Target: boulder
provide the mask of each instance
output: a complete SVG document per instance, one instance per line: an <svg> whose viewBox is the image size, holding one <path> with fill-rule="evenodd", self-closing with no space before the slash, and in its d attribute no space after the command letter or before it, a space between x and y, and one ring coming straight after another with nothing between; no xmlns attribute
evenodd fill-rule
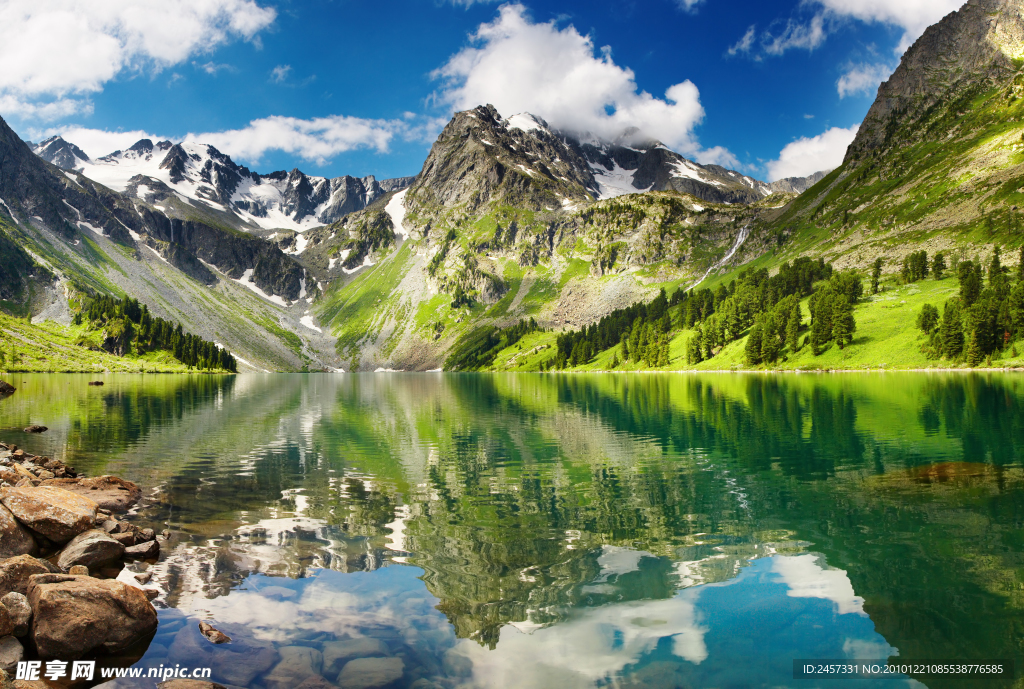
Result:
<svg viewBox="0 0 1024 689"><path fill-rule="evenodd" d="M226 628L234 640L231 644L215 645L205 639L195 624L187 624L177 633L169 651L167 665L178 663L192 667L212 667L213 680L222 684L249 687L255 678L276 665L280 659L280 655L270 643L257 639L243 627L230 626Z"/></svg>
<svg viewBox="0 0 1024 689"><path fill-rule="evenodd" d="M0 637L8 636L13 634L15 626L14 622L9 612L5 606L0 605Z"/></svg>
<svg viewBox="0 0 1024 689"><path fill-rule="evenodd" d="M47 573L58 573L59 569L47 561L38 559L29 555L21 555L0 562L0 596L4 596L12 591L26 595L29 582L29 578L33 575Z"/></svg>
<svg viewBox="0 0 1024 689"><path fill-rule="evenodd" d="M336 689L335 685L329 682L323 677L319 675L309 677L296 687L296 689Z"/></svg>
<svg viewBox="0 0 1024 689"><path fill-rule="evenodd" d="M29 632L32 613L26 596L20 593L15 592L11 592L0 598L0 602L8 612L13 626L13 635L17 637L25 636Z"/></svg>
<svg viewBox="0 0 1024 689"><path fill-rule="evenodd" d="M89 386L103 386L105 382L101 381L90 381L86 384Z"/></svg>
<svg viewBox="0 0 1024 689"><path fill-rule="evenodd" d="M102 580L89 577L55 574L41 574L30 577L27 596L34 616L31 635L40 658L49 659L73 660L93 651L117 652L133 645L154 632L157 627L157 612L142 591L116 580Z"/></svg>
<svg viewBox="0 0 1024 689"><path fill-rule="evenodd" d="M40 425L29 425L23 429L25 433L31 433L35 434L39 433L43 433L47 431L48 427Z"/></svg>
<svg viewBox="0 0 1024 689"><path fill-rule="evenodd" d="M0 398L8 396L12 394L16 391L15 387L4 381L0 380Z"/></svg>
<svg viewBox="0 0 1024 689"><path fill-rule="evenodd" d="M73 566L80 565L86 567L90 570L97 570L105 565L117 562L125 554L125 547L116 540L100 529L93 529L80 534L71 540L60 553L57 564L60 569L67 571Z"/></svg>
<svg viewBox="0 0 1024 689"><path fill-rule="evenodd" d="M40 487L0 488L0 502L13 513L15 518L30 529L57 543L65 543L79 534L92 528L96 517L97 503L87 498L57 487L46 486Z"/></svg>
<svg viewBox="0 0 1024 689"><path fill-rule="evenodd" d="M390 651L384 642L378 639L367 637L358 637L329 642L323 644L324 674L328 676L336 676L347 662L355 658L381 656L391 656Z"/></svg>
<svg viewBox="0 0 1024 689"><path fill-rule="evenodd" d="M0 504L0 559L13 557L18 555L27 554L32 555L37 552L37 545L30 531L17 521L12 512Z"/></svg>
<svg viewBox="0 0 1024 689"><path fill-rule="evenodd" d="M7 671L14 670L19 662L24 658L24 649L20 641L13 636L5 636L0 639L0 668Z"/></svg>
<svg viewBox="0 0 1024 689"><path fill-rule="evenodd" d="M322 667L323 657L320 651L306 646L287 646L279 648L281 660L270 673L263 677L263 684L269 689L293 689L299 684L312 677L319 677Z"/></svg>
<svg viewBox="0 0 1024 689"><path fill-rule="evenodd" d="M352 660L345 665L338 678L337 684L344 689L368 689L386 686L402 677L404 670L404 663L401 658L391 657L385 658L361 658Z"/></svg>
<svg viewBox="0 0 1024 689"><path fill-rule="evenodd" d="M110 536L115 540L123 545L123 546L128 547L135 545L136 540L134 532L129 531L121 533L111 533Z"/></svg>
<svg viewBox="0 0 1024 689"><path fill-rule="evenodd" d="M90 572L88 567L83 565L72 565L67 571L68 574L75 575L86 576L90 576Z"/></svg>
<svg viewBox="0 0 1024 689"><path fill-rule="evenodd" d="M125 558L136 559L156 559L159 555L160 548L158 542L153 540L128 547L124 549Z"/></svg>
<svg viewBox="0 0 1024 689"><path fill-rule="evenodd" d="M51 478L44 481L40 485L60 488L85 497L97 503L100 509L113 511L125 511L138 502L142 495L140 487L134 483L115 476L100 476L89 478Z"/></svg>

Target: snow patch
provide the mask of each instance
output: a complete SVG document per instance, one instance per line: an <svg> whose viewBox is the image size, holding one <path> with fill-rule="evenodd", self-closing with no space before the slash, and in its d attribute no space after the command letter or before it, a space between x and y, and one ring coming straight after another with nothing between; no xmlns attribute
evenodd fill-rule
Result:
<svg viewBox="0 0 1024 689"><path fill-rule="evenodd" d="M375 265L368 255L364 259L364 263L352 269L349 269L342 267L342 271L346 274L352 274L360 270L365 267L370 267Z"/></svg>
<svg viewBox="0 0 1024 689"><path fill-rule="evenodd" d="M289 305L283 298L277 295L268 295L252 281L253 268L245 271L240 279L232 280L235 282L246 287L261 297L271 302L279 305L285 307Z"/></svg>
<svg viewBox="0 0 1024 689"><path fill-rule="evenodd" d="M408 189L404 189L393 196L389 201L385 207L385 211L390 218L393 224L395 233L401 236L403 240L408 238L410 233L404 226L404 220L406 212L404 201Z"/></svg>
<svg viewBox="0 0 1024 689"><path fill-rule="evenodd" d="M302 234L297 234L295 238L295 248L284 252L284 253L292 255L299 255L305 251L309 242L308 238Z"/></svg>
<svg viewBox="0 0 1024 689"><path fill-rule="evenodd" d="M633 177L636 171L623 168L616 162L611 170L601 166L590 166L598 184L598 201L617 197L622 195L649 191L653 186L641 189L633 186Z"/></svg>
<svg viewBox="0 0 1024 689"><path fill-rule="evenodd" d="M304 315L300 320L300 323L304 326L310 329L322 334L322 329L316 325L312 317L308 315Z"/></svg>
<svg viewBox="0 0 1024 689"><path fill-rule="evenodd" d="M520 113L510 117L506 122L506 129L519 129L525 132L537 130L547 131L545 127L535 117L529 113Z"/></svg>
<svg viewBox="0 0 1024 689"><path fill-rule="evenodd" d="M20 222L10 208L2 198L0 198L0 204L2 204L7 211L7 212L15 223L19 225L21 224Z"/></svg>

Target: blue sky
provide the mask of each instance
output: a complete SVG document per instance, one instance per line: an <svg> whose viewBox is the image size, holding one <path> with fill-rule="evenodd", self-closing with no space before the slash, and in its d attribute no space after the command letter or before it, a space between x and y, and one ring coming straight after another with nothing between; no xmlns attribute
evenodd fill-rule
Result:
<svg viewBox="0 0 1024 689"><path fill-rule="evenodd" d="M708 0L570 0L505 4L475 0L392 0L384 4L347 0L125 0L112 4L69 0L41 0L0 7L5 40L0 47L0 114L27 140L60 132L96 157L127 146L142 135L206 141L260 172L296 167L316 175L375 174L380 178L416 174L437 133L453 111L485 101L495 103L504 116L528 109L562 128L610 136L633 123L698 162L717 162L765 179L834 167L871 103L878 83L895 68L902 50L930 24L959 5L953 0L854 0L790 0L771 2Z"/></svg>

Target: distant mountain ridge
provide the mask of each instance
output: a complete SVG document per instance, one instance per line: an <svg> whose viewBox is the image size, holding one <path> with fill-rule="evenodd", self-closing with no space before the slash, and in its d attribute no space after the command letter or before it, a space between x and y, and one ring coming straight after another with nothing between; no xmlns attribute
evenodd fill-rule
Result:
<svg viewBox="0 0 1024 689"><path fill-rule="evenodd" d="M173 143L169 141L154 142L145 138L123 151L119 150L92 161L79 147L57 136L37 144L33 150L40 157L67 171L78 171L111 189L155 203L173 194L186 203L197 202L235 217L242 228L305 230L334 222L347 214L364 208L382 195L408 186L414 178L406 177L379 181L373 176L358 178L347 175L335 178L309 176L297 169L260 174L238 165L213 146L191 142Z"/></svg>

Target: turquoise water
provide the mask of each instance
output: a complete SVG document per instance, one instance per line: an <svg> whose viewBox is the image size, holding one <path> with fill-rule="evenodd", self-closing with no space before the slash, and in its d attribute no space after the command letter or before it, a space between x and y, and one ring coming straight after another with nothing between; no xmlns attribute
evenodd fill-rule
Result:
<svg viewBox="0 0 1024 689"><path fill-rule="evenodd" d="M89 474L112 473L137 481L147 489L133 521L172 534L152 572L162 624L151 644L119 662L140 667L207 664L220 682L269 689L297 685L311 673L342 686L356 686L344 663L359 656L398 658L373 667L400 668L387 687L666 687L1009 686L1010 682L929 676L831 681L793 679L793 659L1011 659L1021 666L1024 643L1024 387L1011 374L691 375L461 375L439 374L289 375L241 376L108 376L100 389L73 375L20 376L16 395L0 402L0 438L64 460ZM196 621L207 618L235 639L221 648L194 640ZM20 432L30 422L51 427L42 437Z"/></svg>

